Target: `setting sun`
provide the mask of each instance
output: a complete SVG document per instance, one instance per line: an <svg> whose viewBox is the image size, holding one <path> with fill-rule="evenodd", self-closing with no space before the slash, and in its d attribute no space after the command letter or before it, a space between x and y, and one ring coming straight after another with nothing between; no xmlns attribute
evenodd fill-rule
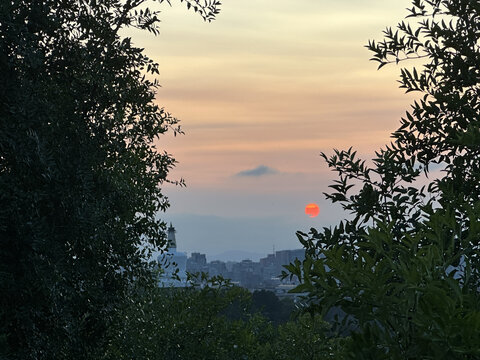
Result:
<svg viewBox="0 0 480 360"><path fill-rule="evenodd" d="M318 205L314 203L310 203L312 204L308 204L305 208L305 213L311 217L316 217L319 213L320 211Z"/></svg>

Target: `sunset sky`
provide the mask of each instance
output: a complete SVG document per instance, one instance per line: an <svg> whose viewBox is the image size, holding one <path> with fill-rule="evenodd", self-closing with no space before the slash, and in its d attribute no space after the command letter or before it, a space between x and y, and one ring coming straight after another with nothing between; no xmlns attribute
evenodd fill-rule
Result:
<svg viewBox="0 0 480 360"><path fill-rule="evenodd" d="M408 108L412 98L404 94L397 84L399 68L392 66L376 71L377 65L368 59L372 56L364 46L370 39L381 40L384 27L394 25L406 15L410 0L223 0L220 14L213 23L203 23L202 19L177 1L170 7L162 4L161 33L158 37L132 31L133 42L160 64L158 103L181 120L186 134L175 138L171 135L161 138L158 147L172 153L179 163L170 177L186 179L187 188L166 186L164 190L171 200L171 207L162 217L176 226L179 250L188 252L199 251L207 254L209 261L217 254L230 250L241 250L264 255L273 250L300 248L294 231L336 224L343 216L340 209L326 201L322 193L327 191L333 176L319 156L320 152L331 153L333 148L347 148L352 146L365 158L371 158L376 150L389 141L390 132L397 127L400 118ZM320 215L310 219L304 212L304 206L312 202L320 205Z"/></svg>

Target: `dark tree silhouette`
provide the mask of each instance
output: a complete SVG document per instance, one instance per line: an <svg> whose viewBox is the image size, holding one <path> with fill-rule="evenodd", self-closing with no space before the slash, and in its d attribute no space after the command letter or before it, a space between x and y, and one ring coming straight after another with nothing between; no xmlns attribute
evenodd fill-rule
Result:
<svg viewBox="0 0 480 360"><path fill-rule="evenodd" d="M147 285L152 283L141 242L152 248L164 248L164 224L156 218L157 212L165 209L169 203L160 189L175 161L170 155L154 148L153 141L169 130L179 132L178 121L153 102L158 83L146 75L158 73L158 65L132 44L131 38L119 36L120 29L134 27L158 34L158 12L148 10L146 0L59 0L11 0L0 2L0 344L0 357L28 359L88 359L98 356L107 340L104 335L122 302L126 301L125 294L133 279L139 284ZM218 11L219 1L180 0L210 22Z"/></svg>
<svg viewBox="0 0 480 360"><path fill-rule="evenodd" d="M333 192L325 195L334 202L340 202L354 217L332 229L311 230L309 234L299 232L298 237L307 250L306 261L289 265L288 270L303 281L296 291L308 291L313 310L324 314L334 306L339 306L349 315L344 320L354 320L357 331L353 334L352 359L477 359L480 355L480 294L479 249L480 229L478 220L480 216L480 125L479 70L480 8L476 0L414 0L406 21L399 22L397 29L386 28L382 42L371 41L368 45L380 67L393 63L408 64L409 60L423 61L423 65L401 70L400 85L408 92L417 92L420 96L392 136L394 142L377 152L372 166L367 166L352 150L338 151L331 157L321 154L339 177L331 187ZM432 176L432 166L442 170L439 177Z"/></svg>

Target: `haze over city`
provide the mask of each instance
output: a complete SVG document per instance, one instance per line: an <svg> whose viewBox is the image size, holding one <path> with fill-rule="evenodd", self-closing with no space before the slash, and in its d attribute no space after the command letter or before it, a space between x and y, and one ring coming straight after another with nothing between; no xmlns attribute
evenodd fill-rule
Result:
<svg viewBox="0 0 480 360"><path fill-rule="evenodd" d="M185 179L187 188L166 185L164 191L171 201L171 208L158 216L176 226L179 250L188 252L199 251L212 258L227 251L237 250L264 255L274 249L292 249L301 247L294 232L333 225L346 216L341 209L325 200L323 195L334 177L320 156L320 152L331 154L334 148L344 149L353 146L364 159L372 158L377 150L389 141L389 137L413 99L396 86L399 69L393 65L376 72L377 65L369 60L372 54L364 47L370 39L381 39L385 24L395 24L405 16L409 1L386 0L353 1L269 0L260 2L251 0L227 1L222 5L222 13L214 22L207 24L192 12L186 14L182 4L162 7L161 35L156 36L130 31L134 43L143 47L152 58L160 63L160 87L156 101L181 121L186 135L162 137L157 147L174 155L179 162L171 174L170 179ZM320 205L320 214L312 219L304 213L305 206L312 201Z"/></svg>

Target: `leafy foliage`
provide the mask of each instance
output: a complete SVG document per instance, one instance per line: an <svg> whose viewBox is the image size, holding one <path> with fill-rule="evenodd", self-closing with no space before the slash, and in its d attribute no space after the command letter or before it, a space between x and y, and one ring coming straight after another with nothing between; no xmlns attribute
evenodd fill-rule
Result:
<svg viewBox="0 0 480 360"><path fill-rule="evenodd" d="M346 346L350 343L350 338L338 337L331 333L331 325L325 322L319 314L302 313L295 321L290 321L279 326L278 330L272 351L265 359L328 359L332 360L339 359L344 359Z"/></svg>
<svg viewBox="0 0 480 360"><path fill-rule="evenodd" d="M479 357L480 329L479 214L480 205L479 190L479 83L478 70L480 22L480 8L475 0L413 0L408 20L400 22L396 30L386 28L384 40L367 44L380 68L388 64L417 59L424 64L420 67L401 69L400 84L408 92L419 92L421 96L402 120L399 129L392 134L393 142L377 153L371 167L358 158L353 150L336 151L330 158L322 154L327 163L340 177L331 186L333 192L325 195L332 201L341 203L353 216L332 229L328 228L297 234L307 253L306 261L289 265L290 275L299 277L302 282L296 291L307 292L313 309L323 315L335 305L347 313L337 325L354 327L350 357L357 359L471 359ZM432 168L441 170L430 180Z"/></svg>
<svg viewBox="0 0 480 360"><path fill-rule="evenodd" d="M248 337L248 330L238 327L236 322L229 323L222 313L236 300L240 302L243 309L248 295L245 289L231 287L220 278L201 280L201 287L192 286L187 288L153 288L146 293L142 292L130 294L130 298L139 300L131 303L121 313L118 324L110 329L115 340L111 345L108 351L108 357L119 359L129 359L133 358L146 359L185 359L189 358L210 359L220 359L227 358L235 351L233 337Z"/></svg>
<svg viewBox="0 0 480 360"><path fill-rule="evenodd" d="M134 279L145 286L153 283L145 259L149 249L165 247L164 223L156 218L157 212L166 209L169 200L160 191L175 161L172 156L155 148L154 140L169 130L181 132L177 120L153 102L158 81L147 76L158 74L158 65L119 33L122 28L135 27L157 34L159 20L156 12L145 7L146 0L121 0L39 1L12 0L0 3L0 152L0 353L10 358L35 359L67 359L96 357L107 341L104 336ZM182 0L206 20L211 21L218 11L219 1Z"/></svg>
<svg viewBox="0 0 480 360"><path fill-rule="evenodd" d="M266 290L257 290L252 293L251 313L259 312L275 325L278 325L286 322L291 319L293 313L296 308L294 302L291 298L284 298L280 300L275 294L274 292Z"/></svg>
<svg viewBox="0 0 480 360"><path fill-rule="evenodd" d="M120 359L216 359L220 360L241 359L332 359L340 358L348 339L337 339L332 337L329 331L330 326L317 316L313 317L308 314L301 315L297 320L292 320L277 326L252 308L252 295L245 289L234 286L220 278L199 278L195 286L184 288L155 288L148 291L131 294L129 298L136 299L122 311L115 326L110 328L113 338L105 358ZM267 312L274 310L266 306Z"/></svg>

